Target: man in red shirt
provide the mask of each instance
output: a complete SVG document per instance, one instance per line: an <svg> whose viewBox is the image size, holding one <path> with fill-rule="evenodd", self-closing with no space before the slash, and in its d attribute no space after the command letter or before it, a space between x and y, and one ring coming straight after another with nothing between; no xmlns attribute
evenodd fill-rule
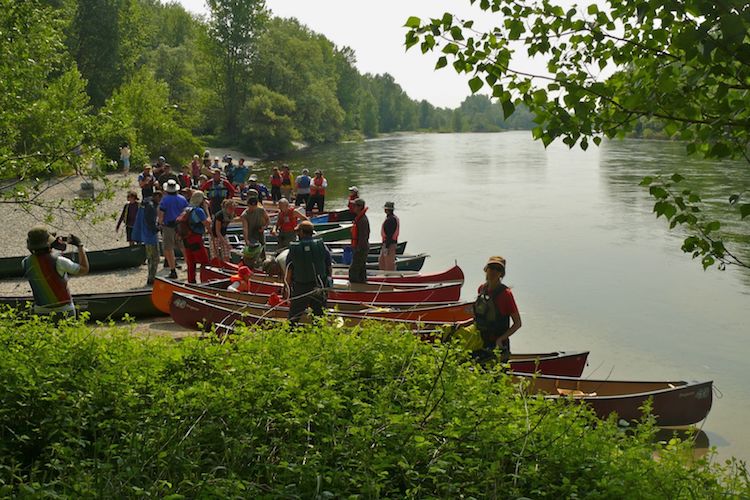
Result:
<svg viewBox="0 0 750 500"><path fill-rule="evenodd" d="M505 275L506 263L505 258L498 256L494 256L489 258L485 267L486 282L479 287L478 296L474 304L474 310L475 324L481 335L484 345L483 349L474 353L475 358L481 362L494 358L496 348L500 348L500 358L502 362L508 362L510 355L510 346L509 339L522 325L520 314L511 290L501 282Z"/></svg>

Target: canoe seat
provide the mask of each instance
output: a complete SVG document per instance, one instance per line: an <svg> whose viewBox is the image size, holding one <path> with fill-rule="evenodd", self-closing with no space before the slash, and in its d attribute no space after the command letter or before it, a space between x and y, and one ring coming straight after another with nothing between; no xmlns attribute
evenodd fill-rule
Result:
<svg viewBox="0 0 750 500"><path fill-rule="evenodd" d="M588 393L579 390L571 389L558 388L556 388L558 395L564 396L581 397L592 396L596 396L597 394L596 392Z"/></svg>

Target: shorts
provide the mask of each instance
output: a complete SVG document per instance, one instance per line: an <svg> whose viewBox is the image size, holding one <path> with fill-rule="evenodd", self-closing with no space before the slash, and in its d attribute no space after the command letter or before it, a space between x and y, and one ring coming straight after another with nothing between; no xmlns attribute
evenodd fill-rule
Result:
<svg viewBox="0 0 750 500"><path fill-rule="evenodd" d="M176 227L170 227L165 225L162 229L163 245L163 251L172 251L177 247L181 246L178 241L176 231Z"/></svg>

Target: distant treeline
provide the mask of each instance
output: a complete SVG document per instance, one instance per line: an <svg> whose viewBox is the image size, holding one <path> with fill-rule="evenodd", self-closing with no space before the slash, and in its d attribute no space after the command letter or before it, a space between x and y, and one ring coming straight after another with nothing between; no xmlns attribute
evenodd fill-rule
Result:
<svg viewBox="0 0 750 500"><path fill-rule="evenodd" d="M398 131L495 131L511 128L532 128L531 115L521 108L506 122L500 107L485 96L471 96L457 109L436 108L428 102L411 99L390 75L360 74L355 65L357 59L352 49L338 46L293 19L272 18L263 1L208 0L210 14L206 18L195 16L176 3L163 4L155 0L0 0L0 25L6 28L0 44L0 146L3 158L45 158L36 168L54 165L57 156L74 150L101 151L104 158L117 159L120 144L129 142L135 163L161 153L174 162L184 162L201 149L204 142L238 145L248 152L260 155L284 154L296 141L312 144L367 137Z"/></svg>

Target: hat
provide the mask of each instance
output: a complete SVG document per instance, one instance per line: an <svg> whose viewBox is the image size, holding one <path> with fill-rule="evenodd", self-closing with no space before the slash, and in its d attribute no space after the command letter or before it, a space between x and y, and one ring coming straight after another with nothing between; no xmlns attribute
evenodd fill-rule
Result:
<svg viewBox="0 0 750 500"><path fill-rule="evenodd" d="M250 181L256 181L257 183L258 177L256 174L251 174L248 179Z"/></svg>
<svg viewBox="0 0 750 500"><path fill-rule="evenodd" d="M302 171L302 174L306 174L305 175L309 174L309 170L306 168L305 167Z"/></svg>
<svg viewBox="0 0 750 500"><path fill-rule="evenodd" d="M199 155L195 154L193 155L193 159L199 159Z"/></svg>
<svg viewBox="0 0 750 500"><path fill-rule="evenodd" d="M232 156L226 156L226 160L228 161L232 160Z"/></svg>
<svg viewBox="0 0 750 500"><path fill-rule="evenodd" d="M297 225L296 230L301 231L306 234L313 234L314 230L314 226L313 223L308 220L306 220L301 222Z"/></svg>
<svg viewBox="0 0 750 500"><path fill-rule="evenodd" d="M159 156L158 160L164 162L166 162L166 158L163 156Z"/></svg>
<svg viewBox="0 0 750 500"><path fill-rule="evenodd" d="M486 267L493 264L495 265L499 265L500 266L505 270L506 266L506 261L504 257L498 256L491 256L488 260L485 267Z"/></svg>
<svg viewBox="0 0 750 500"><path fill-rule="evenodd" d="M357 192L357 194L359 190L358 190L357 186L351 186L347 189L350 191Z"/></svg>
<svg viewBox="0 0 750 500"><path fill-rule="evenodd" d="M212 173L220 173L222 172L220 168L213 168L212 171Z"/></svg>
<svg viewBox="0 0 750 500"><path fill-rule="evenodd" d="M171 193L175 193L178 191L179 187L178 183L174 179L170 179L162 185L165 192Z"/></svg>
<svg viewBox="0 0 750 500"><path fill-rule="evenodd" d="M219 161L220 160L219 157L214 157L214 161Z"/></svg>
<svg viewBox="0 0 750 500"><path fill-rule="evenodd" d="M385 202L383 209L395 210L395 206L394 202L391 201Z"/></svg>
<svg viewBox="0 0 750 500"><path fill-rule="evenodd" d="M258 191L254 189L249 189L247 192L247 199L249 200L253 200L251 199L257 200L259 196Z"/></svg>
<svg viewBox="0 0 750 500"><path fill-rule="evenodd" d="M315 175L321 174L322 176L322 171L319 169L315 171Z"/></svg>
<svg viewBox="0 0 750 500"><path fill-rule="evenodd" d="M27 248L32 251L47 248L55 241L55 236L51 234L43 227L37 226L29 230L27 237Z"/></svg>
<svg viewBox="0 0 750 500"><path fill-rule="evenodd" d="M354 202L355 205L363 207L365 206L365 203L364 199L361 198L357 198Z"/></svg>
<svg viewBox="0 0 750 500"><path fill-rule="evenodd" d="M205 197L204 193L202 191L198 190L199 191L194 191L190 199L190 204L194 206L199 206L204 201Z"/></svg>

